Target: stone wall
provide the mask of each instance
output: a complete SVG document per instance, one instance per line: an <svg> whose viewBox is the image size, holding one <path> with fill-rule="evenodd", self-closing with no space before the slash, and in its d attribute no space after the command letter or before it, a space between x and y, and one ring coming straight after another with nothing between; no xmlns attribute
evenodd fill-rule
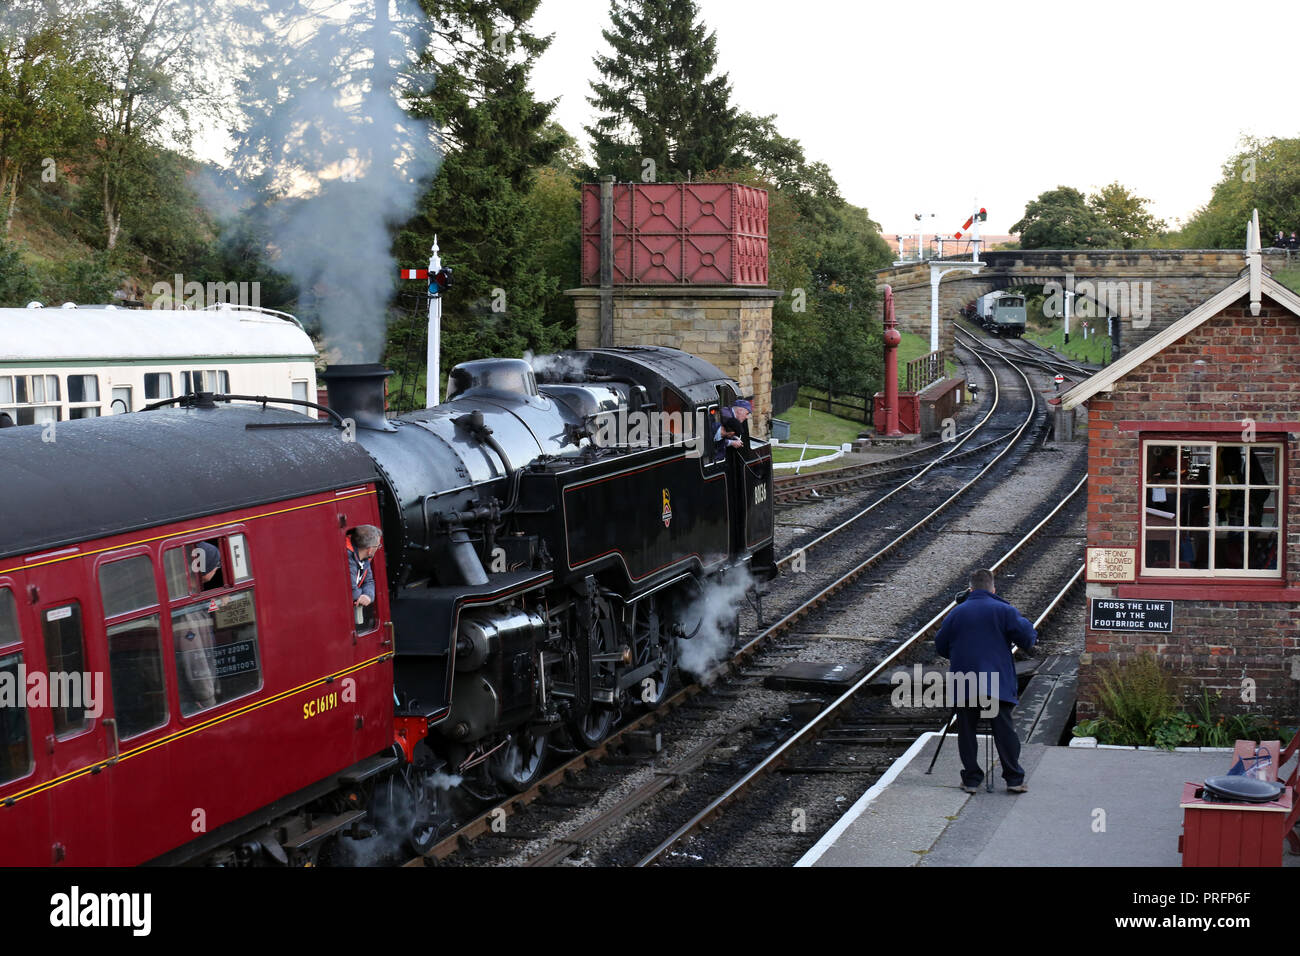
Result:
<svg viewBox="0 0 1300 956"><path fill-rule="evenodd" d="M1136 585L1088 585L1089 596L1174 599L1173 634L1161 635L1087 630L1079 686L1079 717L1095 716L1101 676L1107 664L1150 651L1194 692L1202 688L1221 691L1226 707L1285 719L1300 714L1300 576L1300 483L1300 444L1280 426L1300 421L1300 318L1265 298L1261 317L1252 317L1245 297L1118 381L1110 392L1097 393L1088 403L1089 458L1088 544L1095 547L1137 547L1139 580ZM1241 442L1247 439L1240 422L1255 421L1254 441L1282 443L1284 488L1278 506L1284 560L1282 581L1272 585L1220 577L1195 583L1141 578L1142 439L1154 437ZM1190 422L1223 426L1210 432L1192 430ZM1120 427L1123 422L1142 422L1141 430Z"/></svg>
<svg viewBox="0 0 1300 956"><path fill-rule="evenodd" d="M1150 283L1150 317L1125 319L1121 328L1121 354L1129 352L1232 283L1246 266L1242 250L1010 250L984 253L980 259L986 264L979 275L961 272L950 273L940 284L939 307L942 349L951 350L951 324L959 310L991 291L1056 281L1065 285L1067 274L1073 275L1075 284L1105 282ZM929 337L931 293L929 264L912 263L876 273L878 285L890 284L894 291L896 316L901 330ZM1286 252L1278 250L1264 250L1265 268L1273 269L1287 265ZM1104 317L1091 321L1092 329L1107 332ZM1075 319L1071 321L1072 335L1079 331ZM1098 317L1106 315L1105 309L1095 309ZM1078 302L1072 313L1078 315Z"/></svg>
<svg viewBox="0 0 1300 956"><path fill-rule="evenodd" d="M772 310L781 293L765 289L693 287L622 287L614 289L614 346L658 345L680 349L706 360L737 381L742 395L753 396L754 410L750 431L757 437L766 437L772 412ZM599 347L600 313L600 289L584 288L567 292L574 299L577 316L577 348Z"/></svg>

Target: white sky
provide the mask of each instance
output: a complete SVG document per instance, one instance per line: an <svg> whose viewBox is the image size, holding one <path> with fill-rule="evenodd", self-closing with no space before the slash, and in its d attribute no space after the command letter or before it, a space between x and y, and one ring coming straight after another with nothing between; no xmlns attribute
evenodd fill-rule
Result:
<svg viewBox="0 0 1300 956"><path fill-rule="evenodd" d="M990 211L985 234L1005 234L1037 194L1063 184L1089 192L1116 180L1151 200L1154 213L1172 224L1205 203L1242 136L1300 136L1300 70L1295 51L1300 5L1291 0L1248 0L1234 6L1203 0L937 0L922 3L839 0L697 0L706 23L718 34L719 68L730 75L735 105L756 115L776 114L778 130L801 141L810 160L827 162L848 201L866 207L887 235L916 230L914 213L936 213L925 221L925 232L952 233L979 203ZM585 144L582 128L594 119L586 98L608 19L609 0L543 0L532 26L555 40L533 70L534 89L542 99L560 98L555 117ZM222 130L200 136L199 154L219 161L227 139Z"/></svg>
<svg viewBox="0 0 1300 956"><path fill-rule="evenodd" d="M1210 3L1205 0L1038 0L920 3L831 0L698 0L703 18L718 35L719 69L730 73L734 104L757 115L776 113L781 133L801 140L809 159L827 162L848 201L867 208L888 235L915 228L914 212L938 214L925 231L954 232L977 202L989 210L986 234L1005 234L1032 198L1061 184L1090 192L1116 179L1151 200L1157 217L1183 220L1207 200L1242 135L1300 136L1296 42L1300 4L1285 2ZM577 137L593 116L585 99L608 16L609 0L543 0L533 26L556 37L534 70L534 88L542 98L561 97L555 116Z"/></svg>

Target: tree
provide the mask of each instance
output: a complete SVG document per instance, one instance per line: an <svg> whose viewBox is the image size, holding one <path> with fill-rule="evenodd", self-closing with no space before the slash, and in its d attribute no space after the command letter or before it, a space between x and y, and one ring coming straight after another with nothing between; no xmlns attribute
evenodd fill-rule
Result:
<svg viewBox="0 0 1300 956"><path fill-rule="evenodd" d="M114 250L122 234L127 193L149 177L149 160L155 147L175 145L188 148L198 116L215 117L223 113L218 82L224 62L213 25L213 15L201 0L97 0L83 16L87 39L97 50L110 93L96 104L97 125L93 151L96 162L95 175L100 188L106 249Z"/></svg>
<svg viewBox="0 0 1300 956"><path fill-rule="evenodd" d="M1044 248L1069 249L1093 247L1106 248L1112 247L1118 242L1118 234L1085 199L1082 193L1070 187L1060 187L1043 193L1036 199L1027 204L1023 218L1011 226L1011 232L1019 234L1022 249Z"/></svg>
<svg viewBox="0 0 1300 956"><path fill-rule="evenodd" d="M0 12L0 204L1 235L9 235L24 176L57 176L61 165L66 170L70 155L89 139L90 107L101 95L96 63L89 51L77 49L75 21L54 2L16 0Z"/></svg>
<svg viewBox="0 0 1300 956"><path fill-rule="evenodd" d="M593 140L597 174L612 174L623 180L666 181L701 175L724 165L737 165L735 153L739 131L736 111L730 104L730 86L727 74L714 75L717 59L715 34L706 30L693 0L611 0L611 27L601 33L613 49L613 56L600 55L593 59L602 78L592 82L590 102L602 115L586 130Z"/></svg>
<svg viewBox="0 0 1300 956"><path fill-rule="evenodd" d="M40 285L28 266L24 263L18 250L14 245L0 238L0 307L21 307L36 297L40 290Z"/></svg>
<svg viewBox="0 0 1300 956"><path fill-rule="evenodd" d="M1117 238L1118 247L1126 249L1137 248L1141 242L1149 242L1167 228L1164 221L1156 219L1147 208L1151 200L1139 197L1116 181L1089 197L1088 202L1090 208L1095 211L1100 220Z"/></svg>
<svg viewBox="0 0 1300 956"><path fill-rule="evenodd" d="M1197 210L1174 241L1183 248L1244 248L1246 227L1254 209L1259 209L1261 234L1264 245L1268 246L1278 230L1287 235L1300 229L1300 138L1284 139L1280 138L1260 139L1249 137L1243 140L1240 150L1224 164L1221 178L1206 205Z"/></svg>
<svg viewBox="0 0 1300 956"><path fill-rule="evenodd" d="M543 351L568 342L572 329L547 325L548 306L554 306L560 280L548 270L564 253L545 234L563 219L574 188L550 176L539 180L537 171L550 166L573 139L549 119L554 103L536 100L528 85L534 62L551 42L528 29L539 0L513 0L493 4L469 3L470 12L443 11L461 42L434 45L425 64L438 81L412 104L413 113L435 121L448 154L435 181L419 202L419 212L402 227L396 246L405 262L424 263L432 235L438 235L445 261L454 268L454 289L443 305L443 370L459 361L491 355L520 355L526 350ZM423 310L390 331L389 350L399 349L412 323L423 322ZM577 207L561 233L577 234ZM563 323L562 312L556 311L552 319Z"/></svg>
<svg viewBox="0 0 1300 956"><path fill-rule="evenodd" d="M846 204L827 165L808 161L799 141L779 134L774 116L754 117L746 114L737 154L749 164L745 168L720 170L707 177L715 181L737 181L769 190L769 285L786 293L773 306L773 368L776 381L798 381L817 387L860 392L874 391L879 381L881 366L879 304L873 273L891 262L892 254L866 210Z"/></svg>

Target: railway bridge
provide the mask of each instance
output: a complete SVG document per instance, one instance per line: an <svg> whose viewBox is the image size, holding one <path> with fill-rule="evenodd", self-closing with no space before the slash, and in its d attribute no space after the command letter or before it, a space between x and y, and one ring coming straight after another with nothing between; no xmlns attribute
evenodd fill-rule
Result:
<svg viewBox="0 0 1300 956"><path fill-rule="evenodd" d="M1119 353L1132 350L1233 282L1247 266L1243 250L1056 250L1038 249L985 252L981 257L983 268L977 273L954 271L943 277L939 286L940 346L945 351L952 350L952 320L961 309L989 292L1025 286L1044 286L1053 282L1076 293L1071 315L1091 318L1093 328L1104 330L1107 316L1119 318ZM969 257L946 257L940 260L911 263L876 272L877 284L893 287L896 316L903 331L930 336L932 271L946 264L970 263ZM1286 266L1285 250L1263 250L1265 267L1271 270Z"/></svg>

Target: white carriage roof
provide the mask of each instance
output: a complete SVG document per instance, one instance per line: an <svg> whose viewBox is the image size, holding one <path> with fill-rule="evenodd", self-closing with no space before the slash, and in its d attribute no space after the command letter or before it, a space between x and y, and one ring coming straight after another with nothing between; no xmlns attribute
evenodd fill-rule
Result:
<svg viewBox="0 0 1300 956"><path fill-rule="evenodd" d="M310 338L294 319L267 312L236 309L216 309L200 311L118 309L98 307L68 308L50 307L37 309L0 307L0 363L34 365L62 362L92 362L103 363L151 360L186 361L213 359L291 358L314 361L317 353Z"/></svg>

